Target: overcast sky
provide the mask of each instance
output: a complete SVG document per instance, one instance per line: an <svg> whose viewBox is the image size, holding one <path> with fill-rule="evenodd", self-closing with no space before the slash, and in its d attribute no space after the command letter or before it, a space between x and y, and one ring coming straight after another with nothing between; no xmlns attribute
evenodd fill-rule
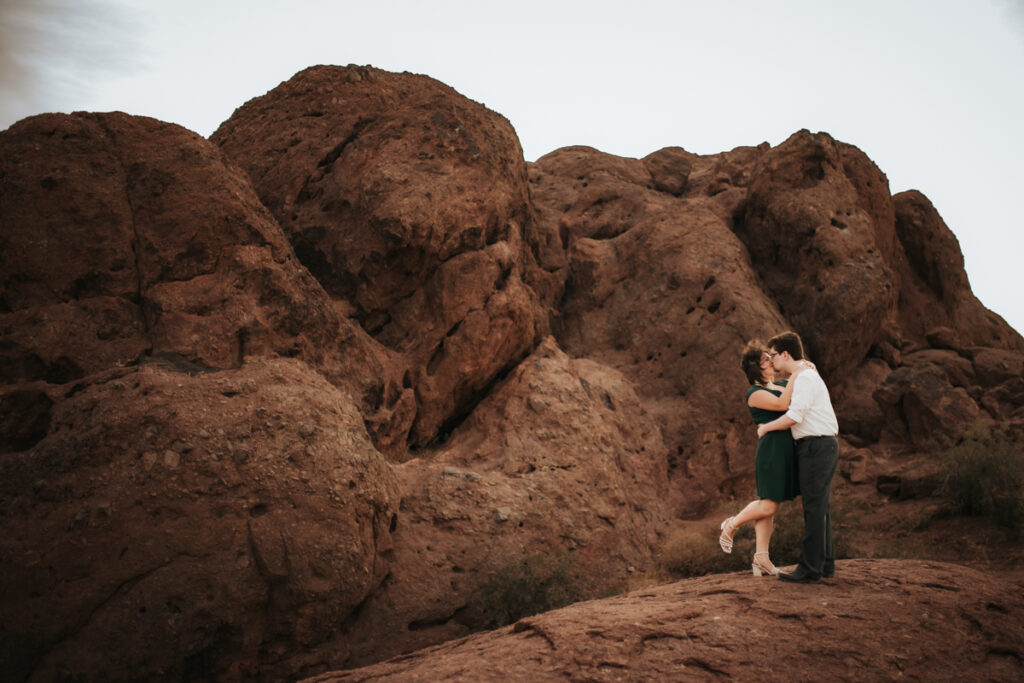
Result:
<svg viewBox="0 0 1024 683"><path fill-rule="evenodd" d="M0 130L26 115L54 111L124 111L178 123L207 137L239 106L313 64L362 64L429 75L509 118L530 161L562 146L582 144L622 156L639 157L669 145L705 155L766 141L775 146L801 127L828 133L863 150L888 176L892 193L914 188L928 196L960 241L973 291L984 304L1024 333L1024 295L1014 275L1024 258L1024 226L1017 206L1024 182L1024 0L694 1L521 0L507 4L477 0L301 0L281 1L0 0Z"/></svg>

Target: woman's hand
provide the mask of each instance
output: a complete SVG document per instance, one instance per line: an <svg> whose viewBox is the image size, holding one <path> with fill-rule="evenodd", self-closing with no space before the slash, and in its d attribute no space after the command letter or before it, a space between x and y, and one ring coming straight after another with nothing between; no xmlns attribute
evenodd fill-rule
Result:
<svg viewBox="0 0 1024 683"><path fill-rule="evenodd" d="M758 439L762 438L769 431L766 424L759 424L757 429Z"/></svg>
<svg viewBox="0 0 1024 683"><path fill-rule="evenodd" d="M797 368L792 372L789 379L792 381L802 372L809 369L816 370L815 365L811 362L807 360L797 361Z"/></svg>

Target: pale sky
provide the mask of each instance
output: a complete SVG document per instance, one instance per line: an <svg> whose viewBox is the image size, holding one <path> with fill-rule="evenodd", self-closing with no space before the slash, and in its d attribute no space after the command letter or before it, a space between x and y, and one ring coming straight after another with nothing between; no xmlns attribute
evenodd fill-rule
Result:
<svg viewBox="0 0 1024 683"><path fill-rule="evenodd" d="M239 106L313 64L363 64L432 76L511 120L529 161L566 145L585 144L616 155L639 157L669 145L706 155L766 141L775 146L797 130L824 131L863 150L888 177L892 193L914 188L928 196L960 241L973 291L983 303L1024 333L1024 297L1014 276L1024 258L1024 225L1016 205L1024 179L1024 0L861 0L857 2L742 0L536 1L495 3L484 0L300 0L282 1L0 0L0 129L27 115L56 111L122 111L175 122L207 137Z"/></svg>

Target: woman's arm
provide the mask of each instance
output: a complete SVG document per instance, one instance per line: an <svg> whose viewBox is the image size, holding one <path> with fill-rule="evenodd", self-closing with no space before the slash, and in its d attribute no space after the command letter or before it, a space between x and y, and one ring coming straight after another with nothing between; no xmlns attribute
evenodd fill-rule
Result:
<svg viewBox="0 0 1024 683"><path fill-rule="evenodd" d="M757 433L759 439L769 432L788 429L797 423L796 421L787 415L783 415L770 422L758 425Z"/></svg>
<svg viewBox="0 0 1024 683"><path fill-rule="evenodd" d="M748 399L748 406L769 410L782 411L788 409L791 399L796 378L805 368L801 367L791 375L780 396L776 396L769 391L756 391L752 393Z"/></svg>

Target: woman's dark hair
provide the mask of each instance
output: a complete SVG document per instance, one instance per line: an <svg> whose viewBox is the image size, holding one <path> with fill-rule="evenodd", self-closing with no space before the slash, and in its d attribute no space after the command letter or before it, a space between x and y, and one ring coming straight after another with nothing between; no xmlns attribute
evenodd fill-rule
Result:
<svg viewBox="0 0 1024 683"><path fill-rule="evenodd" d="M765 381L761 367L761 360L767 350L764 344L759 339L755 339L748 342L743 350L741 357L741 367L751 385Z"/></svg>
<svg viewBox="0 0 1024 683"><path fill-rule="evenodd" d="M790 356L795 360L800 360L804 359L804 350L801 339L796 332L788 331L775 336L769 340L768 346L778 352L789 352Z"/></svg>

